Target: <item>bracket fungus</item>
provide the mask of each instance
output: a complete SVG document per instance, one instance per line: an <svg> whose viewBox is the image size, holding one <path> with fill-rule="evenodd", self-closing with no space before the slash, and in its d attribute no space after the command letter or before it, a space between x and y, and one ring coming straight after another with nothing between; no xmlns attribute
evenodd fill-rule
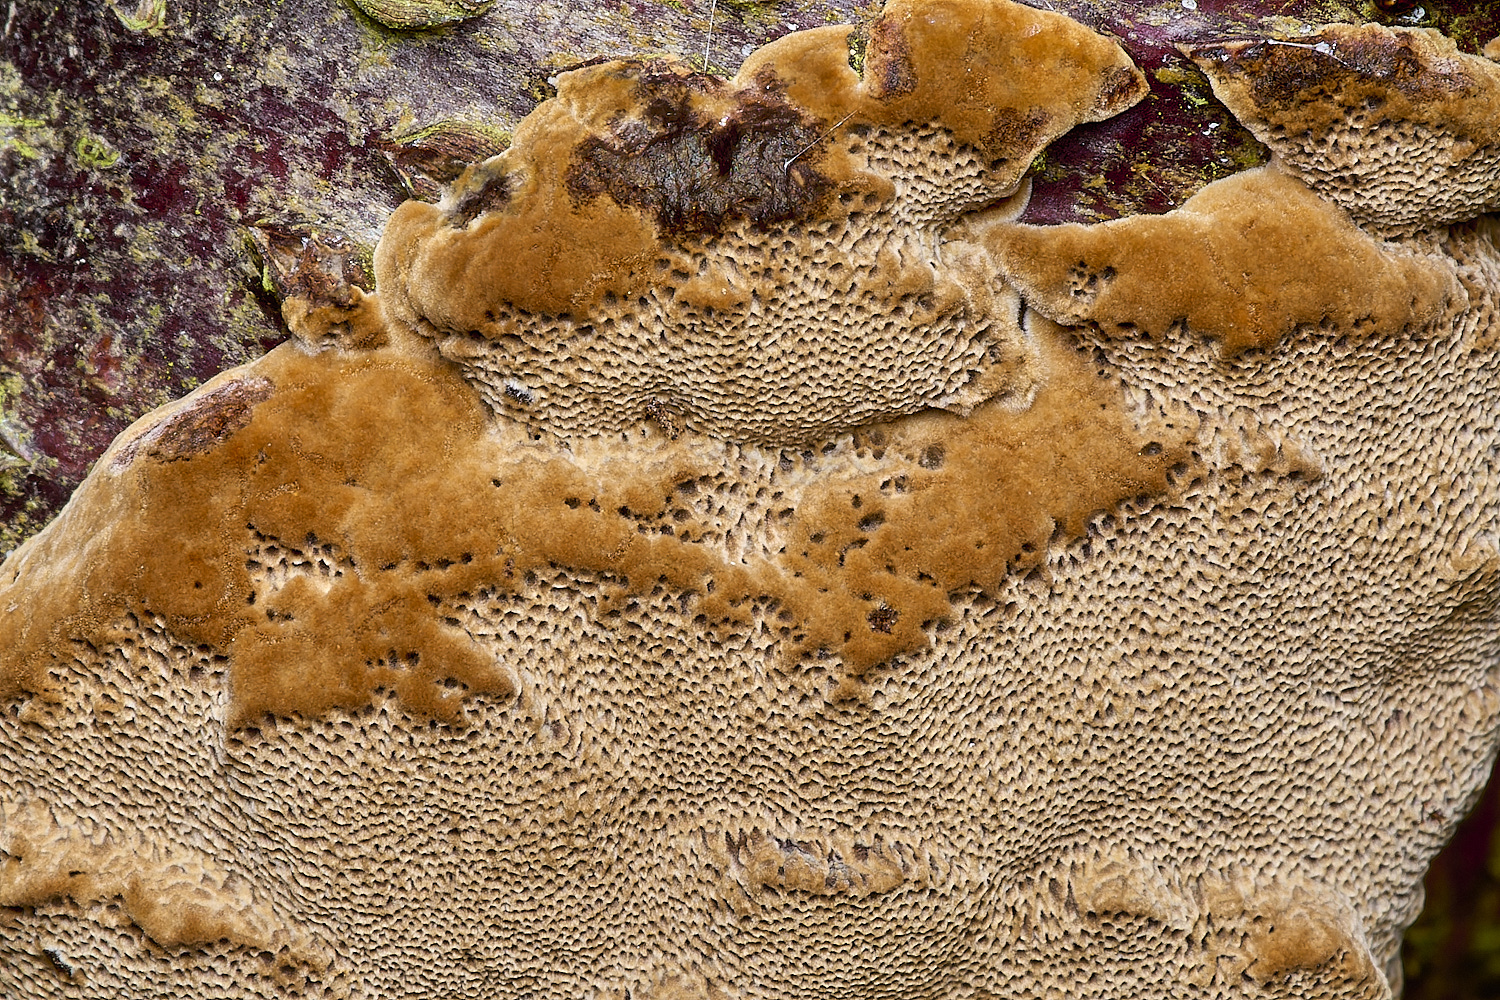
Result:
<svg viewBox="0 0 1500 1000"><path fill-rule="evenodd" d="M1117 44L1062 16L1002 0L893 0L866 29L856 71L847 25L794 33L754 53L728 81L664 60L618 60L564 72L505 152L467 169L436 205L408 201L391 219L375 256L376 291L356 287L332 244L258 236L297 339L141 419L117 440L59 517L0 566L0 980L14 996L236 995L667 998L1108 996L1389 997L1400 989L1399 938L1420 907L1422 872L1484 782L1500 726L1500 317L1498 70L1427 31L1339 27L1307 40L1217 42L1191 48L1227 106L1274 151L1271 164L1214 182L1173 212L1088 225L1025 225L1026 171L1051 140L1139 101L1146 82Z"/></svg>

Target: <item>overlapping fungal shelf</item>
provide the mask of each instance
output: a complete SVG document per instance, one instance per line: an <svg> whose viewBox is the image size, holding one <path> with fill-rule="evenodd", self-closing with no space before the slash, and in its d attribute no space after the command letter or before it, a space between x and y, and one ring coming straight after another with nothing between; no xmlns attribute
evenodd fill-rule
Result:
<svg viewBox="0 0 1500 1000"><path fill-rule="evenodd" d="M1064 17L1001 0L893 0L871 24L794 33L755 53L729 81L661 60L607 62L567 72L501 155L470 167L437 205L409 202L388 223L367 294L300 249L284 312L298 339L147 416L119 438L56 521L0 565L0 981L19 996L488 996L680 998L1079 996L1391 997L1401 934L1420 906L1420 875L1482 783L1496 746L1500 503L1500 226L1493 216L1495 65L1418 31L1338 27L1310 40L1217 42L1192 49L1227 104L1276 153L1270 164L1210 184L1174 212L1089 225L1024 225L1028 167L1053 139L1139 101L1145 81L1119 46ZM1353 136L1384 136L1379 155L1326 166Z"/></svg>

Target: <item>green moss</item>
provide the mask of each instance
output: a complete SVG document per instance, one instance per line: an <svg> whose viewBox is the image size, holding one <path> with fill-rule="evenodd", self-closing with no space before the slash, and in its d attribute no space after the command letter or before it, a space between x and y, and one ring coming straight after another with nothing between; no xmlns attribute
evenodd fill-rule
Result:
<svg viewBox="0 0 1500 1000"><path fill-rule="evenodd" d="M0 150L11 149L26 159L37 159L40 154L36 148L13 136L0 139Z"/></svg>
<svg viewBox="0 0 1500 1000"><path fill-rule="evenodd" d="M1195 107L1206 107L1214 100L1210 86L1205 76L1194 68L1172 65L1166 65L1153 72L1154 77L1159 81L1175 88L1189 104Z"/></svg>
<svg viewBox="0 0 1500 1000"><path fill-rule="evenodd" d="M502 148L509 145L512 134L506 130L493 127L483 123L457 120L445 120L414 131L391 136L392 141L408 145L417 145L432 141L445 141L453 137L466 138L471 136Z"/></svg>
<svg viewBox="0 0 1500 1000"><path fill-rule="evenodd" d="M44 127L48 124L44 120L15 114L0 112L0 151L13 150L25 159L32 160L37 159L40 155L38 148L14 133L18 129L32 129Z"/></svg>
<svg viewBox="0 0 1500 1000"><path fill-rule="evenodd" d="M735 15L741 22L748 24L768 25L777 21L781 16L777 9L778 0L717 0L717 6L720 13L728 11ZM824 18L833 24L848 19L840 11L827 11Z"/></svg>
<svg viewBox="0 0 1500 1000"><path fill-rule="evenodd" d="M869 40L867 33L860 31L851 31L847 39L848 53L848 61L851 68L862 77Z"/></svg>
<svg viewBox="0 0 1500 1000"><path fill-rule="evenodd" d="M262 306L247 289L231 295L226 311L227 333L224 338L227 347L239 347L232 354L243 356L249 354L243 345L252 344L269 337L284 337L286 332L281 326L274 327L269 324ZM252 359L244 356L245 362ZM272 294L268 288L267 294Z"/></svg>
<svg viewBox="0 0 1500 1000"><path fill-rule="evenodd" d="M424 31L468 20L483 14L494 0L351 0L355 7L373 21L387 28L399 31Z"/></svg>
<svg viewBox="0 0 1500 1000"><path fill-rule="evenodd" d="M110 5L116 16L127 29L135 33L160 31L165 26L167 7L167 0L140 0L132 11L128 12L115 4Z"/></svg>
<svg viewBox="0 0 1500 1000"><path fill-rule="evenodd" d="M1228 133L1229 144L1224 147L1223 155L1228 159L1230 169L1225 174L1234 173L1262 165L1270 161L1269 150L1242 126Z"/></svg>
<svg viewBox="0 0 1500 1000"><path fill-rule="evenodd" d="M21 491L21 481L35 463L38 457L32 446L30 430L15 416L16 404L24 387L23 378L17 373L3 372L0 376L0 494L17 497Z"/></svg>
<svg viewBox="0 0 1500 1000"><path fill-rule="evenodd" d="M81 166L91 169L102 170L110 169L120 161L120 153L109 146L102 138L86 133L78 138L74 145L74 153Z"/></svg>
<svg viewBox="0 0 1500 1000"><path fill-rule="evenodd" d="M18 546L40 528L35 517L22 513L15 515L9 520L0 524L0 559L6 557ZM0 489L11 495L10 476L5 473L0 473Z"/></svg>
<svg viewBox="0 0 1500 1000"><path fill-rule="evenodd" d="M1432 25L1450 37L1461 50L1468 52L1479 52L1489 40L1500 35L1500 16L1491 4L1461 4L1451 3L1438 5L1430 4Z"/></svg>

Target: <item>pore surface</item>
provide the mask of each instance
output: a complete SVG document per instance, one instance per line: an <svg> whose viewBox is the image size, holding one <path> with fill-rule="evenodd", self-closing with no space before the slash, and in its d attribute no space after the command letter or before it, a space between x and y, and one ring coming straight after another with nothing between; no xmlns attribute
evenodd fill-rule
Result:
<svg viewBox="0 0 1500 1000"><path fill-rule="evenodd" d="M0 916L5 922L0 984L20 996L212 995L809 998L1067 996L1390 997L1401 933L1420 905L1420 875L1486 775L1500 704L1496 687L1500 234L1484 192L1375 219L1305 170L1277 166L1226 178L1168 215L1054 229L1017 224L1023 173L1047 141L1140 98L1141 78L1117 47L1066 19L998 0L892 2L852 45L847 27L788 35L721 82L670 63L608 63L568 73L502 156L473 167L438 204L398 210L378 251L379 294L307 279L285 309L300 339L145 418L118 440L60 518L0 567ZM1488 70L1446 53L1483 101Z"/></svg>

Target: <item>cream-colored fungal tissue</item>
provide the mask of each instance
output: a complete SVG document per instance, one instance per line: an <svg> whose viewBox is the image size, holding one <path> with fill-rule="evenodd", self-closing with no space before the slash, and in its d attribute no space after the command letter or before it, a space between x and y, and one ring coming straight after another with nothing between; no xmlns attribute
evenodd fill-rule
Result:
<svg viewBox="0 0 1500 1000"><path fill-rule="evenodd" d="M1500 65L1429 31L1340 25L1297 39L1210 43L1189 50L1224 103L1273 152L1269 163L1207 185L1173 212L1084 225L1024 225L1028 168L1055 138L1141 101L1147 80L1116 43L1063 16L1002 0L892 0L871 23L795 32L751 54L731 80L658 59L604 62L564 73L502 154L473 166L434 203L408 202L391 216L375 256L375 291L309 278L284 306L295 339L141 419L115 442L60 516L0 566L0 979L7 996L816 1000L1393 997L1401 935L1421 907L1421 876L1488 775L1500 723L1500 220Z"/></svg>

